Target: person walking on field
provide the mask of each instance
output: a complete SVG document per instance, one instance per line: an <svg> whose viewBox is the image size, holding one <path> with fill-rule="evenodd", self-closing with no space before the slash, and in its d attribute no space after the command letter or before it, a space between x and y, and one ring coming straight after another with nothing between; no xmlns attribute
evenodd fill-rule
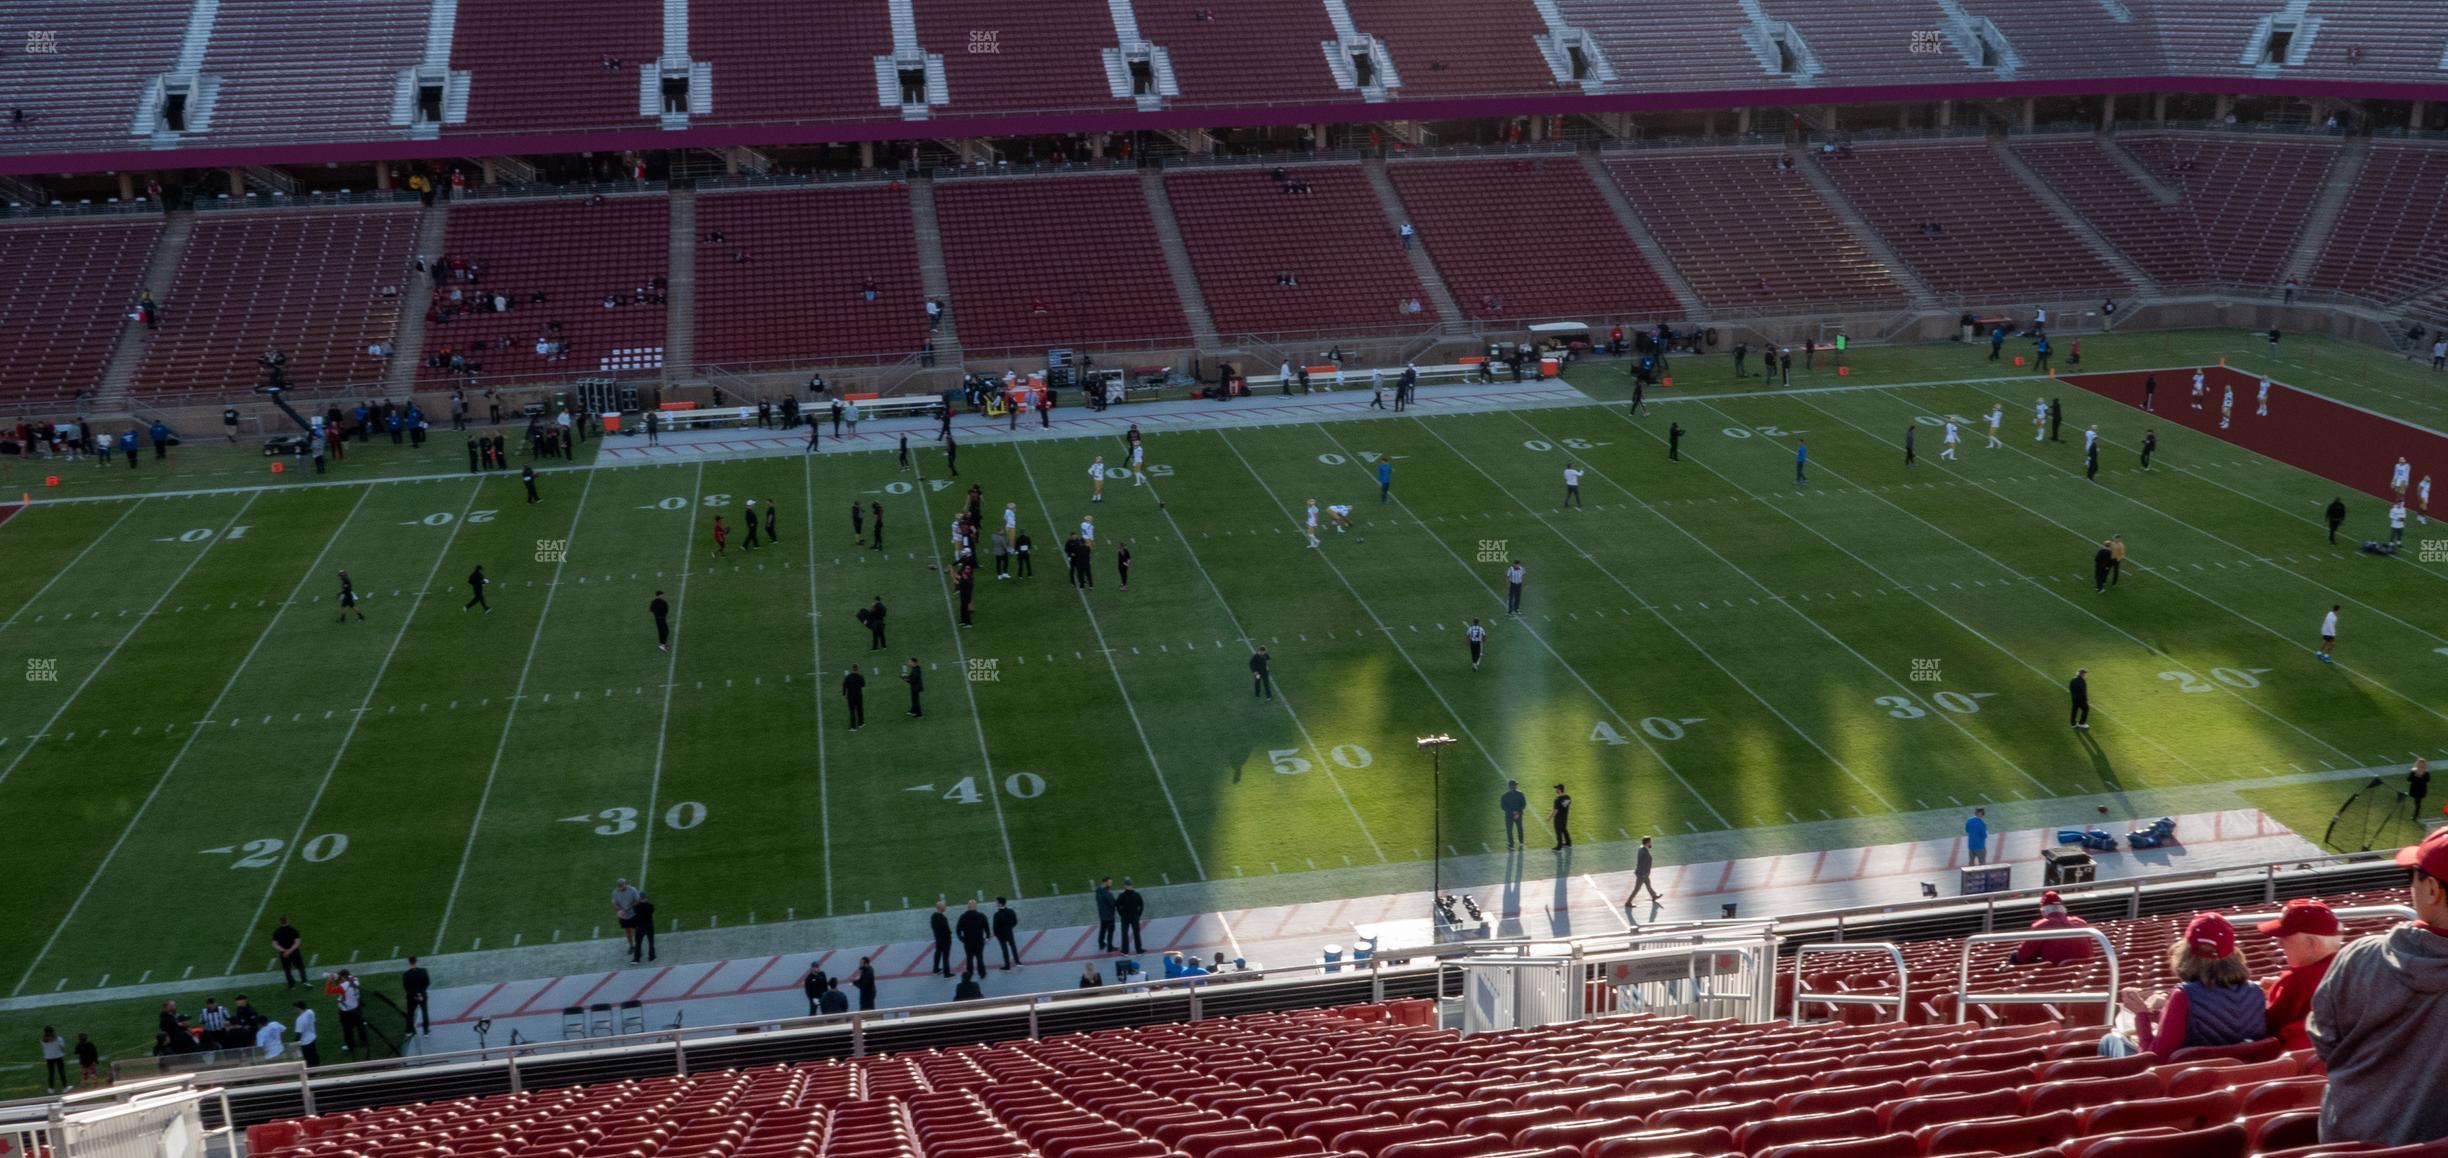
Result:
<svg viewBox="0 0 2448 1158"><path fill-rule="evenodd" d="M1573 800L1562 783L1554 785L1555 796L1551 808L1551 821L1555 838L1555 849L1560 850L1571 847L1572 842L1569 830L1569 815Z"/></svg>
<svg viewBox="0 0 2448 1158"><path fill-rule="evenodd" d="M2334 649L2338 628L2338 617L2341 605L2334 605L2324 616L2320 629L2321 643L2316 653L2318 660L2327 663L2334 663Z"/></svg>
<svg viewBox="0 0 2448 1158"><path fill-rule="evenodd" d="M1654 863L1652 837L1644 835L1639 839L1635 867L1635 882L1624 903L1624 907L1630 908L1645 888L1648 892L1653 905L1662 902L1662 897L1655 888L1652 878Z"/></svg>
<svg viewBox="0 0 2448 1158"><path fill-rule="evenodd" d="M716 515L713 522L712 534L714 545L714 555L718 558L725 557L727 550L727 542L729 535L729 529L723 520L722 516Z"/></svg>
<svg viewBox="0 0 2448 1158"><path fill-rule="evenodd" d="M2328 529L2328 542L2335 546L2337 531L2347 517L2347 511L2341 497L2333 497L2333 500L2325 512Z"/></svg>
<svg viewBox="0 0 2448 1158"><path fill-rule="evenodd" d="M1908 424L1903 440L1903 465L1908 469L1917 467L1915 447L1917 424Z"/></svg>
<svg viewBox="0 0 2448 1158"><path fill-rule="evenodd" d="M1566 505L1574 509L1581 509L1580 482L1583 472L1574 464L1569 463L1564 469L1565 497Z"/></svg>
<svg viewBox="0 0 2448 1158"><path fill-rule="evenodd" d="M855 662L850 667L842 682L841 691L846 703L849 731L856 732L864 727L864 706L863 699L866 680Z"/></svg>
<svg viewBox="0 0 2448 1158"><path fill-rule="evenodd" d="M649 606L650 615L653 620L658 639L658 649L667 653L670 649L670 604L664 597L664 591L656 590Z"/></svg>
<svg viewBox="0 0 2448 1158"><path fill-rule="evenodd" d="M2087 680L2087 668L2079 668L2069 684L2071 727L2087 731L2089 710Z"/></svg>
<svg viewBox="0 0 2448 1158"><path fill-rule="evenodd" d="M2156 450L2156 441L2155 432L2146 429L2141 445L2140 458L2140 469L2147 472L2152 469L2151 462Z"/></svg>
<svg viewBox="0 0 2448 1158"><path fill-rule="evenodd" d="M2108 541L2103 540L2095 552L2094 567L2095 592L2104 594L2107 588L2109 573L2114 563L2114 549Z"/></svg>
<svg viewBox="0 0 2448 1158"><path fill-rule="evenodd" d="M1260 645L1252 654L1249 661L1249 668L1252 674L1254 697L1272 701L1274 697L1271 682L1271 658L1266 645Z"/></svg>
<svg viewBox="0 0 2448 1158"><path fill-rule="evenodd" d="M1522 589L1526 575L1526 567L1517 560L1510 560L1505 573L1507 587L1506 602L1508 616L1518 615L1520 611Z"/></svg>
<svg viewBox="0 0 2448 1158"><path fill-rule="evenodd" d="M921 718L923 714L922 704L923 680L923 672L919 659L911 656L903 670L902 679L909 686L910 706L906 714L912 718Z"/></svg>
<svg viewBox="0 0 2448 1158"><path fill-rule="evenodd" d="M1797 485L1807 485L1806 469L1808 458L1807 440L1797 439L1795 455L1795 481Z"/></svg>
<svg viewBox="0 0 2448 1158"><path fill-rule="evenodd" d="M2125 545L2121 534L2112 536L2108 542L2111 554L2109 574L2110 586L2116 586L2121 580L2121 570L2126 551Z"/></svg>
<svg viewBox="0 0 2448 1158"><path fill-rule="evenodd" d="M1474 618L1466 630L1466 638L1469 650L1472 670L1478 670L1482 660L1486 631L1479 618Z"/></svg>
<svg viewBox="0 0 2448 1158"><path fill-rule="evenodd" d="M1087 471L1092 483L1091 503L1101 502L1106 470L1101 456L1096 456Z"/></svg>
<svg viewBox="0 0 2448 1158"><path fill-rule="evenodd" d="M1120 893L1115 898L1115 909L1119 925L1118 952L1146 952L1141 932L1141 923L1145 909L1145 898L1136 891L1130 878L1124 877Z"/></svg>
<svg viewBox="0 0 2448 1158"><path fill-rule="evenodd" d="M2407 783L2407 794L2412 802L2412 814L2417 823L2421 822L2431 777L2426 758L2417 758L2409 771Z"/></svg>
<svg viewBox="0 0 2448 1158"><path fill-rule="evenodd" d="M481 606L488 615L491 609L486 599L485 589L489 582L485 575L482 566L477 565L466 580L472 591L472 597L463 607L463 611Z"/></svg>
<svg viewBox="0 0 2448 1158"><path fill-rule="evenodd" d="M1508 780L1507 790L1499 797L1499 805L1504 817L1508 850L1527 845L1523 822L1527 807L1526 796L1519 790L1518 781Z"/></svg>

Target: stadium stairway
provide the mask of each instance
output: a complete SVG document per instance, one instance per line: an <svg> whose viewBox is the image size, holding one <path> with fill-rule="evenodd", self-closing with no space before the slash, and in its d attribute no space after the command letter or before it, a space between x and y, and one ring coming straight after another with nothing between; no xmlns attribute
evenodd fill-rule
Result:
<svg viewBox="0 0 2448 1158"><path fill-rule="evenodd" d="M2070 231L2087 242L2096 255L2136 286L2142 296L2159 296L2163 289L2149 274L2120 251L2019 156L2009 147L2004 139L1993 137L1990 141L1991 151Z"/></svg>
<svg viewBox="0 0 2448 1158"><path fill-rule="evenodd" d="M110 417L128 413L128 391L151 340L151 331L131 322L123 327L86 412L94 418ZM179 308L180 303L171 300L171 288L195 223L193 211L177 211L168 215L141 285L167 311ZM132 307L132 300L121 307Z"/></svg>
<svg viewBox="0 0 2448 1158"><path fill-rule="evenodd" d="M1815 155L1804 149L1796 167L1853 236L1909 293L1912 307L1917 310L1934 310L1942 307L1938 296L1920 274L1893 249L1821 167Z"/></svg>
<svg viewBox="0 0 2448 1158"><path fill-rule="evenodd" d="M960 303L952 300L948 270L945 264L935 198L935 187L931 178L907 181L911 212L911 224L915 237L923 291L927 298L945 303L944 319L931 335L938 366L960 367L964 364L963 348L959 334Z"/></svg>
<svg viewBox="0 0 2448 1158"><path fill-rule="evenodd" d="M394 338L394 355L385 373L384 392L386 397L407 397L414 391L427 328L426 312L416 304L434 284L433 274L412 275L408 307L402 310L399 330ZM447 199L437 198L434 204L425 209L420 219L415 254L431 263L442 258L450 204Z"/></svg>
<svg viewBox="0 0 2448 1158"><path fill-rule="evenodd" d="M1680 305L1687 320L1707 317L1707 305L1681 271L1677 268L1596 153L1581 150L1579 159L1592 184L1606 201L1620 227L1634 242Z"/></svg>
<svg viewBox="0 0 2448 1158"><path fill-rule="evenodd" d="M2280 284L2291 278L2301 283L2308 281L2331 237L2371 153L2371 139L2362 135L2345 139L2331 167L2327 184L2306 218L2295 248L2281 274Z"/></svg>
<svg viewBox="0 0 2448 1158"><path fill-rule="evenodd" d="M1435 240L1423 235L1405 253L1439 320L1437 327L1439 333L1458 336L1469 333L1468 323L1428 253ZM1389 176L1382 158L1372 158L1363 165L1369 182L1386 214L1386 228L1389 233L1394 232L1400 223L1412 220Z"/></svg>
<svg viewBox="0 0 2448 1158"><path fill-rule="evenodd" d="M697 219L697 192L685 186L672 189L669 219L669 263L664 368L665 381L677 384L699 380L694 352L696 309ZM685 4L682 19L685 24Z"/></svg>
<svg viewBox="0 0 2448 1158"><path fill-rule="evenodd" d="M2175 205L2183 200L2181 192L2163 181L2145 164L2111 134L2104 134L2096 137L2102 152L2139 185L2150 192L2162 204Z"/></svg>
<svg viewBox="0 0 2448 1158"><path fill-rule="evenodd" d="M1216 351L1223 345L1199 284L1159 169L1141 169L1142 187L1170 275L1197 348L1203 351Z"/></svg>

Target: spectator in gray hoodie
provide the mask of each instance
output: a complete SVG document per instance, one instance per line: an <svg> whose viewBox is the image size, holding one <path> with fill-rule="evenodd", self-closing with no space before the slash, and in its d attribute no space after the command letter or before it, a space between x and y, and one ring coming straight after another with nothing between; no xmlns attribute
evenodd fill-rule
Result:
<svg viewBox="0 0 2448 1158"><path fill-rule="evenodd" d="M2306 1030L2330 1077L2321 1108L2320 1133L2323 1143L2364 1142L2391 1148L2448 1139L2448 1055L2439 1045L2448 1035L2448 828L2434 829L2420 844L2400 850L2395 863L2410 870L2409 897L2419 919L2353 942L2337 954L2314 998Z"/></svg>

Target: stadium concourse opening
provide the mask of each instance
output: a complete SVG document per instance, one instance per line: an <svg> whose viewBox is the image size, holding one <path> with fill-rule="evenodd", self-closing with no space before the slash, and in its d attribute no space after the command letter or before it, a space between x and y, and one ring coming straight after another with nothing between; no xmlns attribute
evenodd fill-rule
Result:
<svg viewBox="0 0 2448 1158"><path fill-rule="evenodd" d="M2448 756L2448 537L2427 516L2448 456L2448 23L2373 0L1730 4L1654 12L1596 0L1064 0L780 6L743 0L185 0L134 8L22 0L0 124L0 496L0 815L17 821L0 979L0 1153L236 1145L267 1154L1557 1155L2250 1155L2443 1145L2435 1048L2443 840L2428 764Z"/></svg>

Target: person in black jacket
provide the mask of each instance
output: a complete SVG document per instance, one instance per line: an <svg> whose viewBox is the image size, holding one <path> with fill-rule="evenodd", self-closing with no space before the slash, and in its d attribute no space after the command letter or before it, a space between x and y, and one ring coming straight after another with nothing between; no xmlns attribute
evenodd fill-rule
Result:
<svg viewBox="0 0 2448 1158"><path fill-rule="evenodd" d="M1016 912L1010 908L1007 898L998 897L996 901L997 907L991 919L991 928L1000 950L1003 961L1001 968L1007 972L1021 962L1016 937L1018 920Z"/></svg>
<svg viewBox="0 0 2448 1158"><path fill-rule="evenodd" d="M2104 539L2095 553L2094 566L2095 591L2099 593L2105 592L2110 571L2115 564L2114 552L2111 544Z"/></svg>
<svg viewBox="0 0 2448 1158"><path fill-rule="evenodd" d="M861 730L864 723L863 690L866 682L857 665L853 664L842 680L842 694L846 700L848 716L848 730L853 731Z"/></svg>
<svg viewBox="0 0 2448 1158"><path fill-rule="evenodd" d="M472 591L472 598L463 606L463 610L481 606L488 614L491 609L485 597L485 588L488 582L482 567L477 565L466 580Z"/></svg>
<svg viewBox="0 0 2448 1158"><path fill-rule="evenodd" d="M828 988L828 980L819 963L812 963L802 977L803 992L808 1002L808 1015L813 1016L826 1011L821 1008L822 999Z"/></svg>
<svg viewBox="0 0 2448 1158"><path fill-rule="evenodd" d="M819 1012L828 1015L846 1013L851 1009L848 997L840 991L840 983L838 979L831 979L818 1001Z"/></svg>
<svg viewBox="0 0 2448 1158"><path fill-rule="evenodd" d="M875 1001L877 985L874 969L870 958L863 956L851 979L853 987L858 992L858 1009L862 1011L873 1010Z"/></svg>
<svg viewBox="0 0 2448 1158"><path fill-rule="evenodd" d="M2079 668L2069 683L2070 705L2070 723L2073 728L2087 730L2089 710L2087 688L2087 668Z"/></svg>
<svg viewBox="0 0 2448 1158"><path fill-rule="evenodd" d="M656 590L648 608L657 632L659 649L668 653L671 632L669 620L670 606L661 590Z"/></svg>
<svg viewBox="0 0 2448 1158"><path fill-rule="evenodd" d="M2333 545L2337 543L2336 532L2346 519L2347 511L2342 499L2334 496L2326 511L2326 518L2328 529L2328 540Z"/></svg>
<svg viewBox="0 0 2448 1158"><path fill-rule="evenodd" d="M859 619L869 629L871 636L871 651L883 650L887 645L887 640L885 628L887 609L879 593L871 604L859 614Z"/></svg>
<svg viewBox="0 0 2448 1158"><path fill-rule="evenodd" d="M1098 951L1112 951L1115 947L1114 933L1117 916L1117 905L1111 876L1101 879L1094 892L1094 897L1099 929L1097 947Z"/></svg>
<svg viewBox="0 0 2448 1158"><path fill-rule="evenodd" d="M945 903L938 901L930 918L930 927L934 945L933 970L938 976L951 977L950 954L953 935L952 925L946 913Z"/></svg>
<svg viewBox="0 0 2448 1158"><path fill-rule="evenodd" d="M989 924L985 915L978 912L976 901L966 901L964 912L957 922L955 930L964 954L963 970L964 975L973 973L981 977L986 970L985 959L985 947L989 931Z"/></svg>
<svg viewBox="0 0 2448 1158"><path fill-rule="evenodd" d="M1273 697L1271 683L1271 657L1265 645L1260 645L1250 657L1249 666L1253 676L1253 684L1254 696L1272 701Z"/></svg>
<svg viewBox="0 0 2448 1158"><path fill-rule="evenodd" d="M430 1010L429 997L431 982L430 973L418 964L418 958L412 956L407 959L407 968L403 973L401 979L405 1001L406 1034L418 1033L421 1018L424 1033L430 1035Z"/></svg>
<svg viewBox="0 0 2448 1158"><path fill-rule="evenodd" d="M911 657L905 666L901 677L909 687L910 697L910 706L906 714L913 719L923 717L921 698L923 689L923 674L919 660L915 657Z"/></svg>
<svg viewBox="0 0 2448 1158"><path fill-rule="evenodd" d="M1121 892L1115 897L1115 910L1120 923L1120 938L1115 952L1146 952L1140 926L1145 906L1144 898L1136 892L1131 880L1125 877Z"/></svg>

